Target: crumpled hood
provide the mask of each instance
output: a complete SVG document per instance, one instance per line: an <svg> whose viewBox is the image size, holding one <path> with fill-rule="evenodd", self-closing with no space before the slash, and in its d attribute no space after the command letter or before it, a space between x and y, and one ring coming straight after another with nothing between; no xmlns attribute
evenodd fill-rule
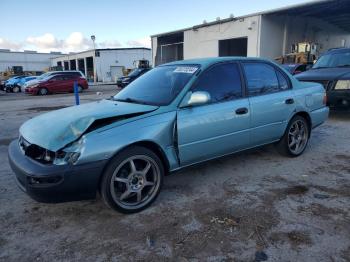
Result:
<svg viewBox="0 0 350 262"><path fill-rule="evenodd" d="M298 80L302 81L319 80L325 81L327 80L329 81L343 79L350 79L350 68L322 68L318 69L312 69L308 71L299 74L295 76Z"/></svg>
<svg viewBox="0 0 350 262"><path fill-rule="evenodd" d="M157 109L157 106L135 104L109 100L101 100L101 101L75 106L49 112L36 117L25 122L20 128L20 133L27 141L52 151L56 151L79 138L95 121L105 119L106 121L113 120L117 121L119 117L131 115L131 117L136 115L153 111Z"/></svg>

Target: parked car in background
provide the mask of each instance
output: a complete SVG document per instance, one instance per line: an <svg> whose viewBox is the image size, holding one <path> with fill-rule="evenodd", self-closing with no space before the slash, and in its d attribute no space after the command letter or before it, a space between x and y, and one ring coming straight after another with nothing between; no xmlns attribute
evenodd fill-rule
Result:
<svg viewBox="0 0 350 262"><path fill-rule="evenodd" d="M19 186L32 197L40 201L53 202L91 198L99 191L105 203L112 208L126 213L137 212L147 207L155 200L161 189L164 175L187 166L247 149L276 142L278 151L284 155L294 157L301 155L306 148L313 128L319 126L327 119L329 111L325 104L325 91L319 83L302 83L289 75L277 65L266 60L249 58L220 57L216 58L179 61L159 66L132 82L124 89L110 99L66 108L41 115L27 121L20 128L20 138L9 145L8 154L11 167L15 173Z"/></svg>
<svg viewBox="0 0 350 262"><path fill-rule="evenodd" d="M25 88L29 86L31 86L38 83L39 82L44 81L49 77L53 75L62 74L67 75L71 75L78 76L82 78L85 78L84 74L80 71L74 70L71 70L67 71L50 71L43 74L37 77L36 79L28 81L28 82L23 85L23 88Z"/></svg>
<svg viewBox="0 0 350 262"><path fill-rule="evenodd" d="M23 87L26 82L37 79L39 77L37 76L28 76L26 77L25 77L21 79L20 80L18 84L21 88Z"/></svg>
<svg viewBox="0 0 350 262"><path fill-rule="evenodd" d="M321 83L327 92L328 102L329 106L336 109L350 109L350 48L340 48L338 49L333 49L323 54L309 71L299 74L296 76L300 81L311 82Z"/></svg>
<svg viewBox="0 0 350 262"><path fill-rule="evenodd" d="M26 82L33 80L37 78L37 76L24 76L26 77L19 78L15 83L11 85L8 89L9 92L13 92L16 93L21 92L23 87Z"/></svg>
<svg viewBox="0 0 350 262"><path fill-rule="evenodd" d="M117 86L121 88L123 88L139 77L143 75L143 74L147 72L152 68L137 68L132 71L126 76L125 76L118 78L117 82Z"/></svg>
<svg viewBox="0 0 350 262"><path fill-rule="evenodd" d="M26 77L25 75L21 75L19 76L15 76L9 79L5 82L5 89L3 89L7 92L19 92L19 89L18 84L21 80L22 79Z"/></svg>
<svg viewBox="0 0 350 262"><path fill-rule="evenodd" d="M25 88L25 93L29 94L38 95L45 95L49 94L58 93L73 92L74 88L74 82L76 81L78 85L79 92L81 92L85 89L88 89L88 81L79 74L69 74L53 74L47 77L40 81L34 83L30 85Z"/></svg>
<svg viewBox="0 0 350 262"><path fill-rule="evenodd" d="M0 80L0 90L5 91L5 85L7 80Z"/></svg>
<svg viewBox="0 0 350 262"><path fill-rule="evenodd" d="M287 70L287 71L293 75L295 75L299 74L308 70L312 67L312 65L306 64L282 64L282 67Z"/></svg>

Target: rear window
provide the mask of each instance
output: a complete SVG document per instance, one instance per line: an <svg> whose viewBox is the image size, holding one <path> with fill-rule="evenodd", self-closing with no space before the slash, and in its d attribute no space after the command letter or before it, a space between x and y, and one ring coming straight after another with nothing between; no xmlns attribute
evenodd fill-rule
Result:
<svg viewBox="0 0 350 262"><path fill-rule="evenodd" d="M275 69L271 66L267 64L263 63L244 63L244 69L247 81L249 96L253 96L276 92L280 90L278 78Z"/></svg>

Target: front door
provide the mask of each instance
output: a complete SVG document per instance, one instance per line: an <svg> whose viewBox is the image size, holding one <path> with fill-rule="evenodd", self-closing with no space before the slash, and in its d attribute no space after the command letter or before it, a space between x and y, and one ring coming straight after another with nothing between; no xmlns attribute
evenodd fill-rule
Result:
<svg viewBox="0 0 350 262"><path fill-rule="evenodd" d="M250 117L249 100L243 94L241 73L237 63L222 63L213 66L201 74L198 80L191 89L192 92L201 91L205 91L210 94L211 100L208 104L179 109L177 118L178 140L180 162L182 166L191 164L220 156L246 148L249 144L249 131Z"/></svg>
<svg viewBox="0 0 350 262"><path fill-rule="evenodd" d="M57 93L61 92L61 91L64 87L64 76L62 75L54 75L48 82L48 87L50 92Z"/></svg>
<svg viewBox="0 0 350 262"><path fill-rule="evenodd" d="M275 141L279 139L283 136L288 120L295 110L296 106L295 104L293 92L287 76L275 66L262 62L244 62L243 66L246 80L246 84L250 103L251 113L251 142L253 146L261 145Z"/></svg>

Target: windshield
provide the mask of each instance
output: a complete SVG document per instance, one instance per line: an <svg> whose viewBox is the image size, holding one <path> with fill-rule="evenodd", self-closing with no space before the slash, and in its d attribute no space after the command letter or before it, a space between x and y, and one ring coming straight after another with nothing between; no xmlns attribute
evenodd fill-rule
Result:
<svg viewBox="0 0 350 262"><path fill-rule="evenodd" d="M313 67L313 69L322 68L337 67L341 67L350 66L350 51L348 52L336 53L328 54L321 56L318 61L317 61Z"/></svg>
<svg viewBox="0 0 350 262"><path fill-rule="evenodd" d="M114 100L135 103L154 105L167 105L171 103L173 99L177 96L192 77L197 70L199 66L187 65L178 65L176 66L161 66L151 70L135 80L124 89L114 96Z"/></svg>
<svg viewBox="0 0 350 262"><path fill-rule="evenodd" d="M48 73L45 73L39 76L37 79L40 80L47 78L49 75L50 77L51 72L46 72Z"/></svg>
<svg viewBox="0 0 350 262"><path fill-rule="evenodd" d="M134 70L130 72L128 76L132 77L137 76L142 72L142 69L134 69Z"/></svg>

